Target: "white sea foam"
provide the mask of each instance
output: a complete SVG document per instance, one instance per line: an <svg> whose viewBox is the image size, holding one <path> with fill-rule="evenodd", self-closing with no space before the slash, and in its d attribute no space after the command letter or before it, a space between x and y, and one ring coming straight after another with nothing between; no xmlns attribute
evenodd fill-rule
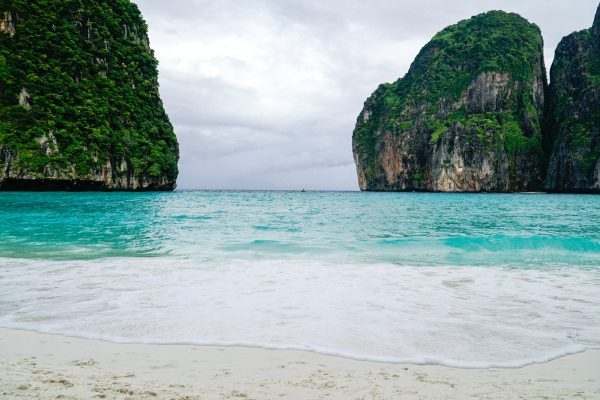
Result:
<svg viewBox="0 0 600 400"><path fill-rule="evenodd" d="M233 345L304 350L374 361L438 364L460 367L519 367L600 346L600 270L591 268L519 269L503 267L462 267L446 266L424 267L384 264L374 265L291 260L252 261L238 260L212 264L191 259L159 257L153 258L116 258L97 260L55 261L0 258L0 326L129 343L176 343L229 346Z"/></svg>

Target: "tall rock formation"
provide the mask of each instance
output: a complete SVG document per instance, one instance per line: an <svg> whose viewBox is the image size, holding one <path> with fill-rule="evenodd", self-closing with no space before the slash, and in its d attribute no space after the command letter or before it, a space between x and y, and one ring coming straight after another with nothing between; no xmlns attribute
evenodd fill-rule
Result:
<svg viewBox="0 0 600 400"><path fill-rule="evenodd" d="M49 0L39 1L5 0L0 2L0 189L51 190L174 190L177 175L178 147L176 138L159 96L157 76L157 62L149 45L146 25L137 7L128 0L97 1L85 0Z"/></svg>
<svg viewBox="0 0 600 400"><path fill-rule="evenodd" d="M538 189L543 179L544 165L541 131L545 89L547 85L543 56L543 43L539 28L518 15L493 10L441 30L421 51L405 76L392 84L382 84L365 103L353 134L353 150L361 190L394 191L433 191L502 192Z"/></svg>
<svg viewBox="0 0 600 400"><path fill-rule="evenodd" d="M555 57L551 70L551 81L547 113L548 119L546 145L551 154L546 183L546 190L562 192L593 192L600 193L600 7L599 5L592 28L571 34L562 39L556 50Z"/></svg>

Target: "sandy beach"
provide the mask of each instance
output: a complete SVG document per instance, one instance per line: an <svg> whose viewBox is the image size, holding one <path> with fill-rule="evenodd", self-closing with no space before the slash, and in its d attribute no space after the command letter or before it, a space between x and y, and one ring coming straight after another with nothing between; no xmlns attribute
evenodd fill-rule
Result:
<svg viewBox="0 0 600 400"><path fill-rule="evenodd" d="M182 345L141 345L121 344L13 330L0 329L0 394L3 399L226 399L232 398L261 399L287 398L296 399L595 399L600 399L600 351L593 350L557 359L548 363L531 365L517 369L461 369L430 365L402 365L359 361L304 352L232 347L228 348Z"/></svg>

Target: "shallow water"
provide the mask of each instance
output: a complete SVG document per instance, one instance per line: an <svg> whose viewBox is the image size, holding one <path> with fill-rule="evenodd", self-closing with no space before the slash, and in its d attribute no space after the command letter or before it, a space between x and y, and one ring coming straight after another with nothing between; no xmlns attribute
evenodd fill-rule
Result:
<svg viewBox="0 0 600 400"><path fill-rule="evenodd" d="M600 346L600 197L591 195L455 194L323 192L241 192L179 191L172 193L0 193L0 326L127 342L220 344L303 349L364 359L442 364L466 367L514 367Z"/></svg>

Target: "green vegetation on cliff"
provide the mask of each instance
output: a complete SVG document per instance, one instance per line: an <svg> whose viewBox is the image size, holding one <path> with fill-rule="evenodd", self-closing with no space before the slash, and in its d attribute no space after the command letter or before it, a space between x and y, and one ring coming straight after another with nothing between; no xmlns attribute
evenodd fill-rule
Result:
<svg viewBox="0 0 600 400"><path fill-rule="evenodd" d="M551 81L547 111L547 120L545 140L545 148L550 157L546 188L553 191L567 191L600 192L600 108L600 4L597 11L595 20L591 28L570 34L559 43L551 70Z"/></svg>
<svg viewBox="0 0 600 400"><path fill-rule="evenodd" d="M178 147L176 138L159 96L157 77L157 62L149 46L146 25L137 7L128 0L95 1L83 0L2 0L0 6L0 150L12 155L12 168L29 177L48 178L48 171L57 171L74 179L90 179L110 162L113 174L122 173L145 181L160 180L173 186L177 175ZM127 168L117 168L125 163Z"/></svg>
<svg viewBox="0 0 600 400"><path fill-rule="evenodd" d="M540 161L543 157L540 124L546 82L543 61L543 42L539 28L516 14L499 11L492 11L460 22L441 31L421 50L405 76L393 83L381 85L367 101L354 130L354 149L367 173L365 178L374 178L380 166L377 157L381 150L377 136L390 131L395 138L405 135L427 135L428 149L423 148L422 142L414 145L420 149L405 149L416 157L420 154L421 162L444 136L454 131L468 132L491 149L504 152L508 157L509 168L514 173L524 153ZM502 93L485 93L490 82L476 82L483 73L496 74L489 79L506 80L496 85ZM493 99L487 103L485 99L479 104L471 99L468 92L472 85L479 85L478 91ZM533 173L523 185L530 187L540 180L539 174ZM377 190L388 189L380 186L381 181L372 187ZM427 190L426 186L416 188Z"/></svg>

